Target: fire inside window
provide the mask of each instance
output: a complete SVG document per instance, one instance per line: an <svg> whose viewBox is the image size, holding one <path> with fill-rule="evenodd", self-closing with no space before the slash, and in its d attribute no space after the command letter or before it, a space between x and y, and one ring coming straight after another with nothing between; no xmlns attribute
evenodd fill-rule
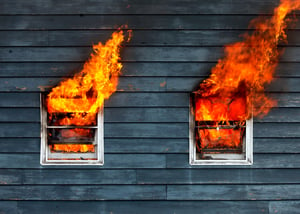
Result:
<svg viewBox="0 0 300 214"><path fill-rule="evenodd" d="M103 108L101 108L98 114L90 115L86 113L80 113L81 119L89 118L89 124L79 125L75 125L67 121L74 116L74 112L53 112L51 113L47 112L46 103L46 95L42 94L41 98L41 165L57 165L55 164L64 165L70 164L77 165L103 165L104 159L103 136Z"/></svg>
<svg viewBox="0 0 300 214"><path fill-rule="evenodd" d="M238 97L233 100L229 98L228 99L216 97L202 97L197 94L192 94L190 105L191 109L190 114L190 165L206 165L213 164L211 165L225 164L236 165L248 165L253 163L252 144L252 134L253 124L252 119L246 120L239 120L239 116L245 111L245 99L241 97ZM225 113L227 120L219 120Z"/></svg>

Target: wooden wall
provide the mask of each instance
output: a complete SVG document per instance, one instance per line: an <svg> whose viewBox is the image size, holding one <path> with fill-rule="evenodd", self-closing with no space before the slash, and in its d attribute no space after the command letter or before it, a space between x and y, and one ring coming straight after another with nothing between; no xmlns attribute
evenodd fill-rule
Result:
<svg viewBox="0 0 300 214"><path fill-rule="evenodd" d="M239 35L245 31L250 20L259 14L268 17L279 0L211 0L207 1L189 0L182 1L176 0L72 0L67 1L51 0L2 0L0 4L0 213L118 213L125 214L142 213L146 214L197 213L205 214L226 213L272 213L300 213L300 207L300 58L300 21L288 31L289 40L276 73L276 79L267 89L269 94L278 100L278 104L266 118L254 120L254 166L189 166L188 159L189 93L210 73L210 69L222 55L222 45L240 40ZM117 92L105 104L105 165L101 167L56 166L42 167L39 162L40 135L39 96L41 91L56 85L64 77L69 76L80 69L91 52L91 45L100 41L105 42L116 28L126 23L133 31L133 39L121 50L124 67Z"/></svg>

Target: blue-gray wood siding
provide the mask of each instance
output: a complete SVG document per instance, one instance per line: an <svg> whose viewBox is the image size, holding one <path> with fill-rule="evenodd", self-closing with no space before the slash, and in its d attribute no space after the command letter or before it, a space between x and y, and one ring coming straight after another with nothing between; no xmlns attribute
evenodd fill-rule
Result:
<svg viewBox="0 0 300 214"><path fill-rule="evenodd" d="M268 94L278 100L277 106L264 118L254 120L254 164L250 166L190 166L188 162L189 93L210 73L210 69L223 54L223 45L240 40L240 35L247 30L249 21L258 15L269 17L279 0L211 0L207 1L189 0L182 1L176 0L75 0L69 1L47 0L2 0L0 7L0 213L102 213L106 214L161 213L207 214L224 213L271 213L300 213L300 33L300 21L288 29L288 44L281 44L285 49L276 72L274 82L267 88ZM105 163L104 167L86 166L41 166L39 162L40 136L39 93L56 85L61 80L79 70L91 52L91 46L99 41L105 42L116 28L126 23L133 31L132 41L124 45L121 53L124 66L117 91L105 104ZM300 11L295 14L300 20Z"/></svg>

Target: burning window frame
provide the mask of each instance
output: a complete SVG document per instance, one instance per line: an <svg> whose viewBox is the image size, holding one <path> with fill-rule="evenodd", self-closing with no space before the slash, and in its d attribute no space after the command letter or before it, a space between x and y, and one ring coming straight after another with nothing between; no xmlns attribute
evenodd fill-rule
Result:
<svg viewBox="0 0 300 214"><path fill-rule="evenodd" d="M48 141L48 130L51 129L68 129L66 128L74 129L77 127L82 128L83 126L54 126L48 125L48 113L46 107L46 93L41 93L40 98L40 103L41 125L41 139L40 162L41 165L103 165L104 163L104 115L103 111L104 107L102 106L96 116L97 122L96 126L84 126L84 130L85 129L96 130L93 133L93 137L94 141L93 144L86 144L81 142L80 146L81 145L94 145L94 152L51 152L50 144ZM65 143L60 145L66 145Z"/></svg>
<svg viewBox="0 0 300 214"><path fill-rule="evenodd" d="M100 43L93 45L93 51L90 55L90 58L85 62L81 71L75 74L72 78L68 78L62 81L47 94L41 94L41 159L40 161L42 165L58 164L71 165L103 165L104 161L103 116L104 100L109 98L117 89L118 82L118 78L121 72L122 66L120 54L120 50L124 41L129 42L131 37L131 30L128 29L125 37L124 32L120 27L117 31L113 32L111 38L104 44Z"/></svg>
<svg viewBox="0 0 300 214"><path fill-rule="evenodd" d="M245 121L245 133L242 140L242 152L238 154L234 152L230 152L230 150L226 150L214 153L206 152L202 152L197 151L197 145L196 132L198 131L196 125L194 109L195 111L195 104L194 93L191 93L190 97L189 116L189 161L190 165L253 165L253 117Z"/></svg>
<svg viewBox="0 0 300 214"><path fill-rule="evenodd" d="M278 63L282 50L277 46L286 41L287 37L285 31L289 23L294 20L291 16L287 18L288 14L295 10L300 10L300 1L290 0L281 0L279 6L275 8L273 16L263 19L259 17L252 20L249 25L249 29L254 29L250 33L246 33L242 35L243 40L238 42L226 45L224 49L224 55L212 69L210 76L201 83L196 91L192 92L200 95L199 100L193 102L193 96L190 97L190 164L194 165L209 164L224 164L237 165L252 164L253 160L253 117L262 117L268 114L271 106L276 106L277 102L265 93L265 89L266 85L271 83L275 69ZM233 160L227 153L231 151L237 153L245 153L239 160ZM245 128L246 133L243 142L244 152L241 148L241 138ZM222 155L203 154L204 152L211 153L221 153L224 151ZM230 131L225 130L232 127L236 130ZM219 132L220 126L226 131ZM197 150L201 153L201 157L197 154ZM194 121L197 120L197 127Z"/></svg>

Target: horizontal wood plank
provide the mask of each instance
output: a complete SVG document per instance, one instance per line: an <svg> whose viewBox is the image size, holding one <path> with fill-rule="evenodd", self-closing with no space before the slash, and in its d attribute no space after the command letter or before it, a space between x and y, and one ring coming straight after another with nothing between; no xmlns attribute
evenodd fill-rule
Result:
<svg viewBox="0 0 300 214"><path fill-rule="evenodd" d="M104 135L105 137L116 138L120 137L129 138L136 138L134 137L141 138L182 138L187 137L188 131L188 123L144 123L144 126L140 123L109 123L111 124L106 123L104 126L105 133Z"/></svg>
<svg viewBox="0 0 300 214"><path fill-rule="evenodd" d="M126 43L125 46L225 46L223 45L243 40L242 39L242 35L247 31L237 30L180 30L176 31L160 30L146 31L140 30L133 32L133 36L129 43ZM108 40L113 32L112 30L99 30L95 31L89 30L80 30L68 31L60 30L58 31L0 31L1 40L0 42L0 46L76 46L90 46L99 42L104 42ZM288 31L288 43L283 45L291 46L300 44L299 38L300 36L300 31Z"/></svg>
<svg viewBox="0 0 300 214"><path fill-rule="evenodd" d="M300 124L298 123L284 123L284 125L281 123L254 123L253 127L254 127L253 133L254 137L300 137Z"/></svg>
<svg viewBox="0 0 300 214"><path fill-rule="evenodd" d="M299 161L300 155L298 154L254 154L254 161L253 165L245 166L233 166L217 165L211 166L213 165L201 165L203 166L197 165L190 165L188 161L189 159L188 154L167 154L167 168L174 168L178 169L185 168L236 168L245 168L247 169L256 168L299 168L300 166L300 159Z"/></svg>
<svg viewBox="0 0 300 214"><path fill-rule="evenodd" d="M0 34L3 37L3 41L0 42L0 46L47 46L49 37L47 31L2 31Z"/></svg>
<svg viewBox="0 0 300 214"><path fill-rule="evenodd" d="M104 113L105 116L104 119L105 122L142 122L140 123L149 122L184 122L188 121L189 115L189 109L187 108L174 108L170 107L168 108L105 108ZM0 112L1 114L1 110L0 108ZM300 114L300 109L299 112ZM299 121L300 123L300 118Z"/></svg>
<svg viewBox="0 0 300 214"><path fill-rule="evenodd" d="M33 138L10 138L2 137L4 138L0 138L0 151L6 153L4 152L15 153L39 153L40 151L40 145L41 141L39 137Z"/></svg>
<svg viewBox="0 0 300 214"><path fill-rule="evenodd" d="M86 200L130 200L150 200L165 199L166 197L165 186L159 185L155 186L153 185L149 186L143 185L86 185L75 186L77 185L69 186L65 185L39 186L30 186L2 186L1 189L0 200Z"/></svg>
<svg viewBox="0 0 300 214"><path fill-rule="evenodd" d="M21 168L44 169L51 168L60 169L58 168L67 169L75 168L82 169L90 169L88 168L95 169L93 168L100 169L125 169L146 168L166 168L166 159L165 155L151 154L106 154L104 160L105 164L102 166L61 166L57 165L41 166L40 163L40 154L6 154L2 153L0 156L0 168L7 169Z"/></svg>
<svg viewBox="0 0 300 214"><path fill-rule="evenodd" d="M45 169L35 170L28 170L20 172L19 170L9 170L9 172L21 174L23 177L23 184L31 184L35 185L40 184L49 184L58 185L63 184L67 185L82 184L80 185L87 184L87 185L92 184L136 184L136 170L104 170L100 169L88 170L81 169L75 170L60 169L50 170Z"/></svg>
<svg viewBox="0 0 300 214"><path fill-rule="evenodd" d="M207 62L203 63L193 62L134 62L132 63L124 62L121 76L132 77L132 76L161 77L208 77L211 69L216 65L216 62ZM0 77L72 77L75 73L80 71L84 63L76 62L69 63L63 62L24 62L12 63L6 62L8 63L0 63L1 68L0 73ZM298 70L300 69L300 63L279 63L279 64L275 72L275 77L300 77Z"/></svg>
<svg viewBox="0 0 300 214"><path fill-rule="evenodd" d="M257 153L299 153L300 149L300 139L298 138L254 138L253 142L254 152Z"/></svg>
<svg viewBox="0 0 300 214"><path fill-rule="evenodd" d="M283 213L297 214L299 212L300 208L300 201L298 200L296 201L285 201L287 202L281 201L273 201L269 203L269 213L272 214L285 214Z"/></svg>
<svg viewBox="0 0 300 214"><path fill-rule="evenodd" d="M219 58L223 57L223 47L196 47L127 47L122 49L121 58L124 62L200 62L216 62ZM91 47L0 47L0 62L82 62L88 59L90 54L92 51ZM280 58L280 62L292 62L299 63L300 59L299 55L300 47L292 46L294 47L286 47L284 53Z"/></svg>
<svg viewBox="0 0 300 214"><path fill-rule="evenodd" d="M22 174L23 172L19 170L18 171L14 170L12 170L0 169L0 185L6 185L21 184L23 183L23 178L24 176ZM0 187L1 189L1 186Z"/></svg>
<svg viewBox="0 0 300 214"><path fill-rule="evenodd" d="M0 107L24 107L22 108L31 107L40 107L40 94L38 93L0 93L0 98L1 96L0 103Z"/></svg>
<svg viewBox="0 0 300 214"><path fill-rule="evenodd" d="M156 153L184 153L188 152L188 139L185 138L181 139L176 139L166 138L162 139L156 138L149 139L145 138L135 139L123 139L105 138L104 141L104 149L105 153L149 153L147 154ZM1 138L0 141L1 143Z"/></svg>
<svg viewBox="0 0 300 214"><path fill-rule="evenodd" d="M190 95L186 93L166 93L160 92L162 93L116 93L111 96L105 103L105 106L110 107L168 107L185 107L189 106L189 97ZM300 107L300 102L299 105Z"/></svg>
<svg viewBox="0 0 300 214"><path fill-rule="evenodd" d="M99 169L95 170L72 170L62 169L50 170L46 169L34 170L20 170L0 169L0 185L11 185L15 184L24 185L30 184L34 185L41 184L48 184L59 185L64 184L68 185L75 184L134 184L136 183L136 174L135 170L103 170Z"/></svg>
<svg viewBox="0 0 300 214"><path fill-rule="evenodd" d="M165 199L165 186L161 185L124 185L120 186L104 185L91 186L87 185L77 186L65 186L5 186L1 187L2 191L0 198L2 200L144 200ZM284 184L286 185L168 185L167 192L167 199L170 200L265 200L291 200L299 198L299 191L300 185L290 185Z"/></svg>
<svg viewBox="0 0 300 214"><path fill-rule="evenodd" d="M271 13L273 8L276 7L279 1L266 0L262 2L260 1L246 0L242 2L235 0L229 2L225 0L217 1L219 0L214 0L207 2L200 2L196 0L189 0L182 2L167 0L163 1L155 0L150 2L146 1L113 1L104 0L100 1L90 0L86 1L82 0L78 0L70 2L58 2L51 0L44 3L37 0L25 1L18 0L12 1L7 0L3 1L0 13L13 15L14 14L27 14L31 15L35 14L252 14Z"/></svg>
<svg viewBox="0 0 300 214"><path fill-rule="evenodd" d="M39 122L41 121L40 116L40 109L38 108L0 108L0 122Z"/></svg>
<svg viewBox="0 0 300 214"><path fill-rule="evenodd" d="M19 137L23 138L30 137L40 137L40 124L38 123L0 123L0 137Z"/></svg>
<svg viewBox="0 0 300 214"><path fill-rule="evenodd" d="M137 182L140 184L207 184L290 184L299 183L300 170L296 169L230 169L230 171L227 169L179 169L175 170L171 169L164 170L166 169L156 170L148 169L146 170L137 170Z"/></svg>
<svg viewBox="0 0 300 214"><path fill-rule="evenodd" d="M270 111L265 117L261 118L257 118L253 121L258 122L277 122L281 123L288 122L300 122L300 108L278 108L274 107L276 108L271 108Z"/></svg>
<svg viewBox="0 0 300 214"><path fill-rule="evenodd" d="M163 30L167 29L180 30L238 30L247 30L250 21L258 17L255 15L222 15L222 14L214 16L210 15L178 15L174 16L162 15L146 15L119 15L118 16L112 15L87 15L89 16L71 15L64 16L59 15L47 16L49 15L41 16L29 16L23 15L9 16L11 15L1 17L0 30L101 30L99 29L111 30L116 29L124 24L128 24L129 28L135 30L144 30L148 29L155 30L159 29ZM296 22L290 29L300 29L300 23ZM261 17L265 19L271 16L262 16Z"/></svg>
<svg viewBox="0 0 300 214"><path fill-rule="evenodd" d="M21 210L18 209L18 205L17 203L19 202L15 201L0 201L0 212L5 213L17 213Z"/></svg>
<svg viewBox="0 0 300 214"><path fill-rule="evenodd" d="M107 214L116 213L129 214L136 213L151 214L155 213L162 214L194 214L196 210L202 214L208 214L223 213L234 214L238 213L243 214L265 214L269 212L269 203L277 203L288 210L292 210L292 207L297 207L298 201L282 201L278 202L272 201L271 202L265 201L190 201L168 201L158 200L156 201L78 201L4 201L0 201L0 211L7 213L15 213L20 212L24 213L39 214L42 209L44 214L61 213L98 213L100 209L102 214ZM289 212L292 214L296 214L298 212Z"/></svg>
<svg viewBox="0 0 300 214"><path fill-rule="evenodd" d="M288 200L298 199L300 195L300 185L168 185L167 194L167 199L170 200L283 200L290 199Z"/></svg>
<svg viewBox="0 0 300 214"><path fill-rule="evenodd" d="M299 107L300 105L300 100L299 93L270 93L270 96L277 100L277 106L280 107Z"/></svg>

